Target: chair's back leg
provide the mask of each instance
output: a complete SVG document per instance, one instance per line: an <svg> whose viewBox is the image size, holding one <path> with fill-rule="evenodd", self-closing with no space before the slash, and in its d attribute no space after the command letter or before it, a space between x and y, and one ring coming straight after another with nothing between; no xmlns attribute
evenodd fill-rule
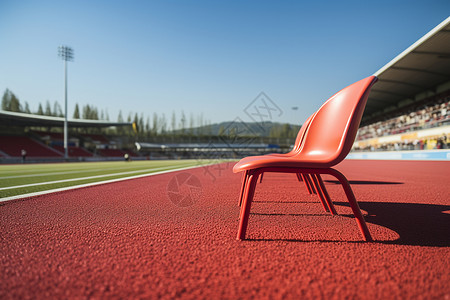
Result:
<svg viewBox="0 0 450 300"><path fill-rule="evenodd" d="M330 208L329 208L327 203L323 195L319 186L319 184L315 175L316 174L311 174L311 176L313 183L318 195L320 201L323 207L326 212L330 212Z"/></svg>
<svg viewBox="0 0 450 300"><path fill-rule="evenodd" d="M320 175L321 174L315 174L319 184L319 188L322 193L324 196L327 204L330 210L333 215L337 215L338 214L332 201L327 191L323 181Z"/></svg>
<svg viewBox="0 0 450 300"><path fill-rule="evenodd" d="M303 178L303 182L304 182L307 189L310 195L311 193L312 195L312 192L309 181L307 179L308 174L305 174L301 173L301 177Z"/></svg>

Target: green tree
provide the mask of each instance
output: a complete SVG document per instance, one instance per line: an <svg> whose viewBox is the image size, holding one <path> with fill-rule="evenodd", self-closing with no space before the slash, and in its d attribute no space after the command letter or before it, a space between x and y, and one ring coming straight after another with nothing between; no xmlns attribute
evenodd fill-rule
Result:
<svg viewBox="0 0 450 300"><path fill-rule="evenodd" d="M150 121L150 117L147 117L145 125L145 131L147 136L149 136L151 133Z"/></svg>
<svg viewBox="0 0 450 300"><path fill-rule="evenodd" d="M80 119L80 114L79 107L78 103L76 103L73 116L74 119Z"/></svg>
<svg viewBox="0 0 450 300"><path fill-rule="evenodd" d="M158 133L158 124L159 120L158 116L156 112L155 113L154 111L153 116L152 131L151 129L152 134L156 136Z"/></svg>
<svg viewBox="0 0 450 300"><path fill-rule="evenodd" d="M90 119L91 113L91 107L89 105L85 105L82 110L82 119Z"/></svg>
<svg viewBox="0 0 450 300"><path fill-rule="evenodd" d="M18 98L12 93L11 94L11 100L10 107L10 111L15 112L21 112L22 110L20 102Z"/></svg>
<svg viewBox="0 0 450 300"><path fill-rule="evenodd" d="M24 112L30 114L31 114L31 112L28 102L25 102L25 107Z"/></svg>
<svg viewBox="0 0 450 300"><path fill-rule="evenodd" d="M53 111L53 115L56 116L60 117L64 117L64 115L61 108L60 104L56 101L54 102Z"/></svg>
<svg viewBox="0 0 450 300"><path fill-rule="evenodd" d="M83 107L82 114L82 118L84 119L93 120L97 120L99 119L98 114L98 110L94 106L86 105Z"/></svg>
<svg viewBox="0 0 450 300"><path fill-rule="evenodd" d="M140 114L142 115L140 115L138 124L141 131L141 134L142 136L145 135L144 119L143 113Z"/></svg>
<svg viewBox="0 0 450 300"><path fill-rule="evenodd" d="M10 109L10 92L7 88L3 94L1 106L2 110L7 111Z"/></svg>
<svg viewBox="0 0 450 300"><path fill-rule="evenodd" d="M44 115L44 113L43 108L41 103L39 103L39 105L37 113L39 115Z"/></svg>
<svg viewBox="0 0 450 300"><path fill-rule="evenodd" d="M47 116L52 116L52 112L50 103L47 99L46 104L45 113L43 113Z"/></svg>
<svg viewBox="0 0 450 300"><path fill-rule="evenodd" d="M161 118L160 119L160 124L161 128L160 130L163 135L165 135L167 132L167 122L165 114L163 113Z"/></svg>
<svg viewBox="0 0 450 300"><path fill-rule="evenodd" d="M284 138L288 138L290 136L291 126L287 123L282 126L282 137Z"/></svg>
<svg viewBox="0 0 450 300"><path fill-rule="evenodd" d="M225 135L225 130L224 126L220 126L218 133L219 136L221 136Z"/></svg>
<svg viewBox="0 0 450 300"><path fill-rule="evenodd" d="M175 111L172 112L171 125L171 130L173 135L175 134L176 126L176 116Z"/></svg>
<svg viewBox="0 0 450 300"><path fill-rule="evenodd" d="M190 113L189 126L189 134L192 136L194 133L194 117L193 113Z"/></svg>
<svg viewBox="0 0 450 300"><path fill-rule="evenodd" d="M124 123L124 120L122 115L122 111L120 110L119 109L118 119L117 119L118 121L116 122L120 123ZM116 128L117 134L121 135L124 133L124 129L123 126L119 126L117 127Z"/></svg>
<svg viewBox="0 0 450 300"><path fill-rule="evenodd" d="M2 98L2 110L16 112L21 112L22 110L22 108L19 99L8 89L6 89Z"/></svg>
<svg viewBox="0 0 450 300"><path fill-rule="evenodd" d="M182 111L181 114L181 118L180 122L181 132L183 134L185 133L186 125L186 117L184 111Z"/></svg>

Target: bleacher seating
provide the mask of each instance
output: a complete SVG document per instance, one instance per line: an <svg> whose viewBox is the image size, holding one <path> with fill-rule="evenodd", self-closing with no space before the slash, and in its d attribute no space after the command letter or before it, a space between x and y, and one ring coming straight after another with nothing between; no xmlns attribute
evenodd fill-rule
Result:
<svg viewBox="0 0 450 300"><path fill-rule="evenodd" d="M0 136L0 150L10 156L15 157L20 157L23 148L27 153L27 157L63 157L60 153L43 144L28 137L24 136Z"/></svg>
<svg viewBox="0 0 450 300"><path fill-rule="evenodd" d="M107 157L123 157L126 153L127 152L117 149L98 149L98 153L102 156Z"/></svg>
<svg viewBox="0 0 450 300"><path fill-rule="evenodd" d="M92 140L93 142L97 142L101 144L106 144L106 145L110 143L108 139L104 136L99 134L81 134L80 136L84 138L86 138Z"/></svg>
<svg viewBox="0 0 450 300"><path fill-rule="evenodd" d="M68 153L69 157L92 157L93 155L93 154L81 147L69 146L68 149ZM66 152L65 151L63 146L53 146L53 148L62 153Z"/></svg>

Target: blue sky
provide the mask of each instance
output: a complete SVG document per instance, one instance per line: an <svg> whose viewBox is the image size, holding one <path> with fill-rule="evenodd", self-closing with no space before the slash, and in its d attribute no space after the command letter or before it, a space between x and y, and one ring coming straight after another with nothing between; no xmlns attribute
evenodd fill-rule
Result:
<svg viewBox="0 0 450 300"><path fill-rule="evenodd" d="M329 97L341 88L375 72L450 15L450 2L446 1L183 1L20 1L0 0L0 93L9 88L22 102L28 101L32 111L36 111L39 103L59 101L63 106L63 62L57 57L57 47L63 44L74 48L74 62L69 62L69 116L72 116L75 103L80 105L91 104L108 112L111 120L116 120L120 109L126 117L130 112L152 117L154 112L169 119L172 112L199 115L213 122L230 121L238 117L245 121L250 121L244 110L262 91L284 112L274 117L273 121L300 124Z"/></svg>

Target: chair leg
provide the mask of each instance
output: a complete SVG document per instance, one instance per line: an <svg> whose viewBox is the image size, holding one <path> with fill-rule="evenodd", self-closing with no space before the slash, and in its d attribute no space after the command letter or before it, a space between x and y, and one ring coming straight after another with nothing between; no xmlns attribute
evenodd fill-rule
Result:
<svg viewBox="0 0 450 300"><path fill-rule="evenodd" d="M260 176L260 183L262 183L264 173L261 173Z"/></svg>
<svg viewBox="0 0 450 300"><path fill-rule="evenodd" d="M308 181L306 177L309 174L304 175L306 174L301 174L302 179L303 177L303 182L304 182L307 189L310 194L312 194L312 191Z"/></svg>
<svg viewBox="0 0 450 300"><path fill-rule="evenodd" d="M246 170L243 174L242 179L242 183L241 188L240 195L238 203L238 206L241 206L244 193L247 181L248 174L248 170Z"/></svg>
<svg viewBox="0 0 450 300"><path fill-rule="evenodd" d="M316 177L316 174L311 174L311 177L315 188L317 192L317 194L323 207L326 212L330 212L330 209L327 202L326 201L319 186L319 184Z"/></svg>
<svg viewBox="0 0 450 300"><path fill-rule="evenodd" d="M246 232L248 224L248 221L250 213L251 205L253 198L256 186L256 184L258 180L258 175L250 174L249 177L243 201L243 205L241 209L239 228L237 236L237 240L241 240L245 239Z"/></svg>
<svg viewBox="0 0 450 300"><path fill-rule="evenodd" d="M320 175L321 174L315 174L319 184L319 187L324 196L332 215L336 215L338 214L332 201L327 191L323 181Z"/></svg>
<svg viewBox="0 0 450 300"><path fill-rule="evenodd" d="M343 187L351 208L356 219L357 224L362 234L365 241L373 241L373 240L367 226L358 204L348 181L344 175L338 171L333 169L329 169L332 175L338 179Z"/></svg>
<svg viewBox="0 0 450 300"><path fill-rule="evenodd" d="M315 190L311 177L311 174L306 174L305 177L308 182L309 185L311 190L311 194L317 194L316 188Z"/></svg>
<svg viewBox="0 0 450 300"><path fill-rule="evenodd" d="M302 182L303 180L301 174L302 173L296 173L297 178L299 182Z"/></svg>

